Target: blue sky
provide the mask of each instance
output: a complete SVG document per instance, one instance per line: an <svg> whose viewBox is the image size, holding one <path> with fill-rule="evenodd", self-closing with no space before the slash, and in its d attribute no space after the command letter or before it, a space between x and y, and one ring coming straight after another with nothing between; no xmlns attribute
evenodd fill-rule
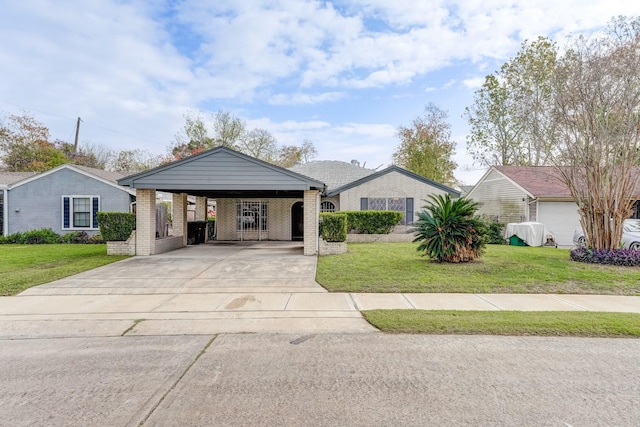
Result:
<svg viewBox="0 0 640 427"><path fill-rule="evenodd" d="M397 126L408 125L430 102L448 112L453 138L457 145L455 176L465 184L474 184L484 172L473 165L466 151L467 122L461 116L486 76L517 53L522 41L544 35L563 43L567 35L596 31L617 15L640 16L640 2L625 0L462 1L380 0L309 1L301 0L173 0L102 0L54 2L46 0L6 1L0 14L0 113L9 114L30 113L50 128L53 138L72 141L77 117L82 117L80 142L120 149L143 148L155 154L164 154L183 124L186 112L199 112L206 116L223 109L245 120L249 128L265 128L283 145L312 140L319 153L318 160L357 160L369 167L387 166L399 142L396 135Z"/></svg>

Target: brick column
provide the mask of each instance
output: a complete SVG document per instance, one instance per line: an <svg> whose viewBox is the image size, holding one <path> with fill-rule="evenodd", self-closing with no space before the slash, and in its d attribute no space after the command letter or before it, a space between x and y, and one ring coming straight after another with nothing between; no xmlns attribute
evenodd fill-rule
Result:
<svg viewBox="0 0 640 427"><path fill-rule="evenodd" d="M198 221L206 221L207 219L207 197L203 197L197 196L196 199L195 220Z"/></svg>
<svg viewBox="0 0 640 427"><path fill-rule="evenodd" d="M319 239L319 218L320 196L320 192L316 190L306 190L304 193L303 204L304 202L304 255L318 255Z"/></svg>
<svg viewBox="0 0 640 427"><path fill-rule="evenodd" d="M136 189L136 255L153 255L155 251L156 221L156 193L155 189Z"/></svg>
<svg viewBox="0 0 640 427"><path fill-rule="evenodd" d="M183 237L183 246L187 246L187 194L183 193L175 194L174 192L172 200L172 223L173 235L174 237L181 236Z"/></svg>

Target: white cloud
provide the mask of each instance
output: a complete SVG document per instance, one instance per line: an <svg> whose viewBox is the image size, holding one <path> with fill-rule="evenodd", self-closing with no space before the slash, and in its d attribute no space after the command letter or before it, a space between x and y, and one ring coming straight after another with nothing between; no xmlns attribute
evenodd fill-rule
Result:
<svg viewBox="0 0 640 427"><path fill-rule="evenodd" d="M463 85L468 88L473 89L481 88L484 83L485 79L485 77L471 77L473 78L464 79L463 81Z"/></svg>
<svg viewBox="0 0 640 427"><path fill-rule="evenodd" d="M347 95L346 92L326 92L318 94L294 93L282 93L272 96L269 101L271 105L294 105L313 104L336 101L343 98Z"/></svg>

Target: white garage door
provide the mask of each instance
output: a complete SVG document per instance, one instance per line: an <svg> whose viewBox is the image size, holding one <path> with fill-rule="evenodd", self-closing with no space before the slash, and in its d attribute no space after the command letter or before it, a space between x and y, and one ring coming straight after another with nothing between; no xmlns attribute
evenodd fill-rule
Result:
<svg viewBox="0 0 640 427"><path fill-rule="evenodd" d="M579 215L577 209L577 205L573 202L539 202L537 222L543 223L547 229L554 235L555 240L558 245L569 246L573 246L573 236L575 229L580 227Z"/></svg>

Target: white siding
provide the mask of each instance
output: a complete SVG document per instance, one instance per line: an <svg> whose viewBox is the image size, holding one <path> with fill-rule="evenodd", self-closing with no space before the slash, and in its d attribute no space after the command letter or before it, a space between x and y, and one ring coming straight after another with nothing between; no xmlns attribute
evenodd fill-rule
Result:
<svg viewBox="0 0 640 427"><path fill-rule="evenodd" d="M470 194L470 198L480 204L478 214L485 214L495 218L499 221L504 223L521 222L528 220L528 196L526 193L496 170L491 170L474 188Z"/></svg>
<svg viewBox="0 0 640 427"><path fill-rule="evenodd" d="M573 245L573 235L576 228L580 227L579 215L577 205L573 202L550 202L540 201L538 209L538 222L543 223L548 231L552 233L557 245L568 246Z"/></svg>

